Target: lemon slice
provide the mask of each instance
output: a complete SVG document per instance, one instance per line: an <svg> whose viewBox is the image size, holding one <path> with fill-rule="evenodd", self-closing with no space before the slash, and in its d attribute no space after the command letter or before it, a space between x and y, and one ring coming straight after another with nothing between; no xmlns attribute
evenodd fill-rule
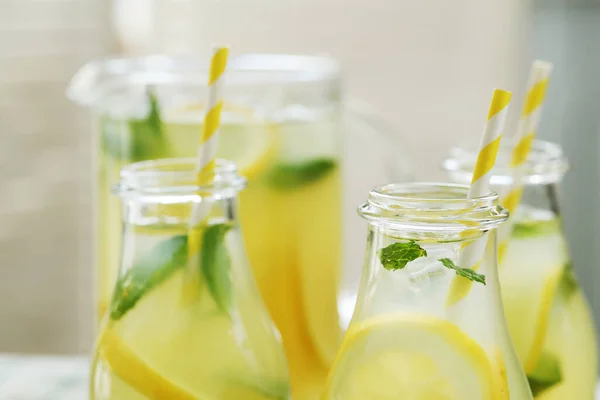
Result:
<svg viewBox="0 0 600 400"><path fill-rule="evenodd" d="M217 157L233 161L237 166L240 174L249 179L253 179L268 168L274 161L277 151L278 145L277 125L268 124L242 125L230 125L226 124L222 127L219 139L219 145Z"/></svg>
<svg viewBox="0 0 600 400"><path fill-rule="evenodd" d="M561 274L556 273L547 278L541 296L541 301L538 315L533 326L534 332L534 337L531 349L525 363L524 368L527 373L532 372L535 368L542 355L543 348L547 333L551 307L560 279Z"/></svg>
<svg viewBox="0 0 600 400"><path fill-rule="evenodd" d="M239 285L233 293L233 284L229 279L230 269L235 261L233 253L228 251L235 238L228 225L217 223L204 228L199 256L201 282L196 279L191 287L187 258L187 240L185 236L175 236L150 244L117 283L109 320L98 342L97 355L100 365L117 379L111 382L113 398L129 398L125 393L136 391L151 399L183 400L188 399L211 399L228 400L282 398L289 391L283 352L271 325L265 323L266 311L261 308L257 293ZM241 333L244 339L242 349L238 337ZM232 395L224 395L224 388ZM235 297L235 313L227 311L234 308Z"/></svg>
<svg viewBox="0 0 600 400"><path fill-rule="evenodd" d="M568 261L568 254L564 239L558 230L552 234L544 234L540 236L527 237L524 233L518 237L513 236L510 240L502 265L499 269L499 276L502 287L502 298L507 321L514 347L526 374L531 374L535 369L542 354L543 347L547 337L550 312L564 271L564 266Z"/></svg>
<svg viewBox="0 0 600 400"><path fill-rule="evenodd" d="M299 234L297 255L299 287L302 292L300 299L302 301L306 325L318 354L324 366L329 368L334 361L341 342L342 333L340 328L336 297L339 288L341 257L342 217L339 207L341 188L339 173L335 173L317 182L306 190L298 190L294 195L294 199L297 218L295 228Z"/></svg>
<svg viewBox="0 0 600 400"><path fill-rule="evenodd" d="M581 291L577 291L568 299L563 298L559 295L553 304L548 331L548 335L544 350L544 354L538 363L534 376L529 377L542 382L541 392L535 394L535 400L593 399L597 377L596 338L590 310ZM555 359L543 357L549 353ZM557 366L561 371L556 371Z"/></svg>
<svg viewBox="0 0 600 400"><path fill-rule="evenodd" d="M519 287L523 284L516 280L520 277L513 274L503 274L503 297L507 319L514 345L526 373L529 374L533 372L541 356L547 333L550 313L552 305L562 273L562 267L552 267L541 280L543 283L526 287ZM522 307L526 303L529 307ZM507 265L507 269L512 266Z"/></svg>
<svg viewBox="0 0 600 400"><path fill-rule="evenodd" d="M111 370L124 381L144 395L151 399L157 399L162 398L176 400L195 400L196 396L167 379L141 360L119 337L110 327L105 327L101 333L98 344L102 351L102 356L110 366Z"/></svg>
<svg viewBox="0 0 600 400"><path fill-rule="evenodd" d="M325 399L330 400L398 399L475 400L502 398L495 387L494 368L484 350L470 337L455 325L447 321L423 315L400 315L377 317L350 329L345 338L329 378Z"/></svg>
<svg viewBox="0 0 600 400"><path fill-rule="evenodd" d="M266 121L256 114L255 110L241 106L224 104L219 133L217 157L232 161L237 165L239 172L247 178L252 179L268 168L273 163L279 147L279 137L277 125ZM203 104L189 104L184 107L165 111L165 120L174 155L188 155L196 151L201 133L204 110Z"/></svg>

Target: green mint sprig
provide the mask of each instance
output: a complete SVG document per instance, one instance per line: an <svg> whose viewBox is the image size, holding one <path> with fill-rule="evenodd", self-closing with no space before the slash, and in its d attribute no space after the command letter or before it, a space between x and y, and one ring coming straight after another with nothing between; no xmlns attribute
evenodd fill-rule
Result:
<svg viewBox="0 0 600 400"><path fill-rule="evenodd" d="M149 292L164 282L177 271L185 267L193 259L188 259L188 235L178 235L160 242L153 247L138 260L117 280L111 304L110 314L111 320L119 320L128 312ZM202 277L211 296L220 310L226 312L230 309L232 298L231 269L231 259L225 243L225 235L232 228L231 224L221 223L208 226L203 234L199 258L199 268L198 272Z"/></svg>
<svg viewBox="0 0 600 400"><path fill-rule="evenodd" d="M421 257L427 256L426 250L424 249L413 240L406 242L397 242L379 250L379 257L382 264L386 269L392 271L402 269L410 262Z"/></svg>
<svg viewBox="0 0 600 400"><path fill-rule="evenodd" d="M163 282L179 269L184 267L188 261L187 252L187 235L176 236L159 243L142 257L117 280L115 287L111 304L110 314L111 320L118 320L134 307L141 298L149 291Z"/></svg>
<svg viewBox="0 0 600 400"><path fill-rule="evenodd" d="M239 377L239 376L232 379L227 379L226 383L228 387L232 388L239 387L255 393L262 398L273 400L286 400L290 399L290 395L291 389L289 383L285 380L279 380L263 376L259 377Z"/></svg>
<svg viewBox="0 0 600 400"><path fill-rule="evenodd" d="M412 239L407 242L397 242L379 250L378 255L381 263L384 268L391 271L402 269L410 262L422 257L427 257L427 251ZM438 260L447 268L455 271L456 274L470 280L486 285L485 276L471 269L457 267L451 259L447 258L442 258Z"/></svg>
<svg viewBox="0 0 600 400"><path fill-rule="evenodd" d="M559 285L559 292L564 295L565 299L570 299L571 297L579 288L576 278L574 269L571 263L568 263L564 265Z"/></svg>
<svg viewBox="0 0 600 400"><path fill-rule="evenodd" d="M231 224L222 223L208 226L204 233L200 257L200 270L206 284L210 293L220 310L225 312L230 309L232 296L231 267L231 258L225 243L225 236L232 227Z"/></svg>
<svg viewBox="0 0 600 400"><path fill-rule="evenodd" d="M168 153L167 146L158 100L154 93L148 91L147 96L150 107L149 115L142 119L131 119L126 121L118 120L105 116L101 118L102 143L105 150L109 155L118 160L132 162L164 157Z"/></svg>
<svg viewBox="0 0 600 400"><path fill-rule="evenodd" d="M545 352L543 352L535 368L527 377L530 386L532 390L532 394L535 396L560 383L563 378L560 363L555 355Z"/></svg>
<svg viewBox="0 0 600 400"><path fill-rule="evenodd" d="M319 158L299 163L283 163L277 164L268 171L265 177L267 183L272 187L279 190L290 190L310 184L319 180L334 170L337 165L336 161L328 158Z"/></svg>
<svg viewBox="0 0 600 400"><path fill-rule="evenodd" d="M511 235L516 238L522 239L539 237L554 234L558 232L560 228L558 221L559 220L553 219L552 220L534 221L520 221L516 222L513 226Z"/></svg>
<svg viewBox="0 0 600 400"><path fill-rule="evenodd" d="M471 269L458 267L451 259L447 258L443 258L438 260L447 268L455 271L456 274L463 277L473 281L481 283L485 285L486 281L485 275L478 273Z"/></svg>

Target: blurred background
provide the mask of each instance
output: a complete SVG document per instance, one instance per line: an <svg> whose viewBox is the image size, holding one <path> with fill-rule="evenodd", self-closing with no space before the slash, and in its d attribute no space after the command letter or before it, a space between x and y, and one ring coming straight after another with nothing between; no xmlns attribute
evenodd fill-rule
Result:
<svg viewBox="0 0 600 400"><path fill-rule="evenodd" d="M408 154L417 179L445 179L438 165L451 144L479 136L493 87L509 88L520 99L524 90L529 67L533 58L545 58L555 65L538 137L562 143L573 167L562 186L565 221L576 270L600 322L600 297L594 289L600 279L600 248L595 244L600 235L600 166L598 160L600 144L600 0L507 0L500 2L428 0L424 1L380 0L0 0L0 352L57 353L88 352L93 333L92 274L92 133L90 115L67 100L64 93L70 78L88 60L115 54L136 55L152 53L205 54L213 41L230 45L234 54L253 52L329 54L339 59L344 67L346 93L372 104L395 128L404 154Z"/></svg>

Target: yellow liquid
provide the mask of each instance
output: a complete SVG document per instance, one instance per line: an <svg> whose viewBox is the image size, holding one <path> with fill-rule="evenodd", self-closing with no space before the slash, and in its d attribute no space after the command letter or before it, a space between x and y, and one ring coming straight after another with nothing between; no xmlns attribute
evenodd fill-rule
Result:
<svg viewBox="0 0 600 400"><path fill-rule="evenodd" d="M488 354L484 348L458 326L446 320L422 314L411 314L400 313L370 318L361 323L351 327L345 336L340 354L333 368L327 393L323 398L329 400L396 399L461 399L509 400L505 368L493 352Z"/></svg>
<svg viewBox="0 0 600 400"><path fill-rule="evenodd" d="M294 400L313 400L321 394L329 367L335 356L341 336L338 319L336 298L341 264L341 181L339 165L315 180L287 188L275 187L264 177L271 169L282 163L300 163L307 160L329 158L338 163L340 150L336 118L307 122L288 122L276 124L244 124L223 122L221 130L220 154L226 157L239 154L239 149L233 149L245 140L268 131L271 136L269 153L261 159L260 166L252 168L248 186L240 195L240 215L245 244L255 278L264 302L282 336L291 376ZM110 186L118 181L118 171L125 163L102 150L100 157L99 184L99 261L97 277L98 318L104 315L117 272L120 247L120 204L110 192ZM166 120L164 127L169 145L162 157L194 157L201 127L198 123ZM242 132L239 143L230 140L237 132Z"/></svg>
<svg viewBox="0 0 600 400"><path fill-rule="evenodd" d="M339 195L339 176L336 172L315 185L295 192L277 193L264 187L242 193L241 200L241 214L249 256L252 261L253 269L260 291L267 306L282 335L287 354L295 399L317 399L326 379L330 357L334 357L339 338L337 323L336 294L338 280L339 252L331 249L337 249L340 233L339 211L334 208ZM320 352L319 344L323 346L323 352Z"/></svg>
<svg viewBox="0 0 600 400"><path fill-rule="evenodd" d="M146 291L138 302L121 317L115 319L108 315L98 340L92 378L93 382L91 396L94 400L180 399L261 400L283 400L289 398L289 388L285 357L278 337L253 283L247 265L238 265L244 258L233 253L244 249L239 234L233 230L225 236L233 264L230 268L237 278L232 281L232 312L221 311L203 281L197 281L191 286L187 269L179 269L158 285ZM152 246L174 234L172 229L156 229L128 233L128 243L136 246L135 260ZM184 227L178 234L186 235Z"/></svg>
<svg viewBox="0 0 600 400"><path fill-rule="evenodd" d="M461 244L455 242L435 243L425 236L419 243L427 254L409 262L400 269L388 270L383 267L380 256L388 246L396 244L398 239L386 237L387 229L378 227L371 230L368 237L367 260L355 311L329 376L323 400L405 399L492 400L527 399L529 390L527 382L517 359L509 345L508 331L499 328L502 320L499 293L493 291L498 287L495 261L489 251L478 272L486 276L486 285L474 282L466 296L453 308L448 307L447 300L455 287L456 273L441 262L442 258L456 264Z"/></svg>
<svg viewBox="0 0 600 400"><path fill-rule="evenodd" d="M531 234L514 234L509 243L507 252L499 271L503 299L507 320L515 348L526 373L530 377L539 366L541 355L550 355L560 367L562 378L560 382L539 393L535 398L546 400L581 399L593 399L597 373L595 332L590 310L583 294L575 282L571 281L571 291L564 292L563 274L569 262L566 245L559 223L550 216L549 219L531 220L521 221L531 228Z"/></svg>

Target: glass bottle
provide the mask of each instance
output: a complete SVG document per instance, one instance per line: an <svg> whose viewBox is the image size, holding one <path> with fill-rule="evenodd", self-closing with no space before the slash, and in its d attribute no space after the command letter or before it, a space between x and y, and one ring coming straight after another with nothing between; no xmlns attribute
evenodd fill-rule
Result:
<svg viewBox="0 0 600 400"><path fill-rule="evenodd" d="M529 380L535 398L547 400L578 399L594 399L597 371L595 330L589 306L577 282L563 231L558 187L569 167L560 145L536 139L533 144L522 175L523 195L520 205L511 217L512 227L506 234L507 239L500 243L499 273L506 318L517 353ZM465 144L452 150L449 158L443 163L454 182L464 182L470 179L470 173L476 154L476 145ZM499 193L507 193L513 181L509 164L514 141L503 140L495 167L492 172L492 184Z"/></svg>
<svg viewBox="0 0 600 400"><path fill-rule="evenodd" d="M238 192L246 184L232 163L218 160L213 183L196 186L195 159L167 159L136 163L122 170L120 185L115 189L123 203L123 245L121 251L121 264L109 309L104 318L97 341L91 383L91 398L95 400L176 399L265 400L290 398L290 388L284 351L279 334L263 303L250 269L238 220ZM200 222L189 230L192 208L199 210Z"/></svg>
<svg viewBox="0 0 600 400"><path fill-rule="evenodd" d="M496 259L496 228L508 218L508 212L497 205L497 194L466 200L468 186L429 183L388 184L370 191L368 202L359 207L359 214L368 221L367 251L363 275L354 314L329 377L325 400L388 399L531 399L529 387L510 341L500 298ZM478 270L463 269L456 265L461 248L478 240L488 244ZM456 281L467 284L459 302L449 302L456 294Z"/></svg>
<svg viewBox="0 0 600 400"><path fill-rule="evenodd" d="M359 271L361 254L355 254L361 239L361 228L348 218L354 211L345 205L358 203L361 195L383 179L399 181L406 179L407 156L399 156L397 150L405 147L394 143L390 128L368 107L347 106L342 101L342 82L339 64L331 58L274 54L248 54L231 59L228 66L220 131L218 156L235 162L249 187L240 194L240 217L244 230L244 241L260 292L271 315L283 337L296 400L312 400L319 395L341 339L339 323L337 293L343 271ZM120 205L108 189L118 181L118 170L131 162L162 158L195 156L204 112L208 62L202 58L153 56L94 61L83 67L73 79L69 92L71 99L92 108L96 130L97 276L96 280L97 316L102 316L105 312L117 271L120 242ZM342 269L342 247L346 262Z"/></svg>

